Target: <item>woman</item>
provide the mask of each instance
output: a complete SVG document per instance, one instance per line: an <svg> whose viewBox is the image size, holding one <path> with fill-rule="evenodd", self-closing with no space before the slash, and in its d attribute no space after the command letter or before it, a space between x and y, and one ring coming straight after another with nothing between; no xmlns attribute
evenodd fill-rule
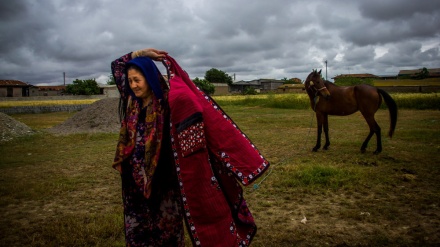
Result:
<svg viewBox="0 0 440 247"><path fill-rule="evenodd" d="M124 208L126 246L184 246L183 217L187 226L188 232L194 245L215 246L245 246L249 245L256 231L256 226L244 199L240 183L247 185L267 170L269 164L247 138L213 100L197 88L191 81L188 76L166 52L153 49L146 49L127 54L112 62L112 72L121 95L120 104L121 130L113 167L121 173ZM151 59L163 62L169 73L169 88L159 71Z"/></svg>
<svg viewBox="0 0 440 247"><path fill-rule="evenodd" d="M121 95L120 102L121 131L114 166L122 175L125 230L127 246L183 246L184 236L180 200L180 193L172 164L170 151L169 132L167 123L169 111L166 104L167 90L165 82L152 61L148 57L158 60L163 59L165 52L152 49L146 49L123 56L112 63L112 72ZM156 144L162 141L162 145Z"/></svg>

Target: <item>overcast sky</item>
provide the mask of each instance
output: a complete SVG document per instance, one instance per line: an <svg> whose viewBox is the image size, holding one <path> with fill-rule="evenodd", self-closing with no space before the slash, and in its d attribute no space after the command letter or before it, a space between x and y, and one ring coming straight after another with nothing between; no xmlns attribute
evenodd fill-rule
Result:
<svg viewBox="0 0 440 247"><path fill-rule="evenodd" d="M94 79L105 84L110 74L111 61L131 51L151 47L168 51L189 74L191 78L203 78L206 71L216 67L239 80L266 78L280 79L297 77L303 80L312 69L322 69L324 77L327 63L327 76L329 80L338 74L370 73L378 75L396 75L400 69L440 68L440 0L287 0L155 0L135 0L131 1L115 0L40 0L0 0L0 79L14 79L37 85L62 85L65 71L67 84L76 79Z"/></svg>

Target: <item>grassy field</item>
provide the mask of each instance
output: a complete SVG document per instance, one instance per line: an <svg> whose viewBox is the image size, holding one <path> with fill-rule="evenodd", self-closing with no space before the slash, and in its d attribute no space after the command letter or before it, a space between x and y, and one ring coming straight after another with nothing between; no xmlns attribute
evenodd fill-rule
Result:
<svg viewBox="0 0 440 247"><path fill-rule="evenodd" d="M217 96L212 97L222 106L255 106L255 105L272 108L291 109L310 109L310 104L307 94L290 93L288 94L269 94L247 95L239 95ZM400 109L417 109L422 110L431 109L440 110L440 95L436 93L392 93L391 96L393 97ZM85 100L44 100L14 101L0 101L0 108L4 108L18 106L44 106L82 104L91 104L98 99L87 99ZM385 105L383 105L381 109L385 109Z"/></svg>
<svg viewBox="0 0 440 247"><path fill-rule="evenodd" d="M436 110L400 110L394 139L383 137L384 152L377 156L372 154L375 148L375 137L370 143L367 153L361 155L360 146L368 132L366 124L359 113L346 117L329 117L331 145L328 151L311 152L316 137L315 120L311 110L274 108L253 106L236 106L225 104L223 108L249 137L272 164L267 176L257 181L258 187L245 187L245 197L259 227L252 246L435 246L440 244L440 112ZM40 132L35 135L14 140L0 145L0 233L0 246L124 246L122 211L119 174L110 168L118 134L79 134L64 136L54 136L46 133L45 129L62 121L72 115L65 113L49 114L17 115L12 116ZM377 120L385 134L389 126L388 111L379 109Z"/></svg>

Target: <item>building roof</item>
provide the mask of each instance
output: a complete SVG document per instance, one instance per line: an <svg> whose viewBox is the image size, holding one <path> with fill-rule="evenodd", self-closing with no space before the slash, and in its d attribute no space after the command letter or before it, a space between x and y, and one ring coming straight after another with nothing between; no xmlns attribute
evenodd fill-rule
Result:
<svg viewBox="0 0 440 247"><path fill-rule="evenodd" d="M110 85L109 84L105 84L97 83L99 88L115 88L118 87L114 84Z"/></svg>
<svg viewBox="0 0 440 247"><path fill-rule="evenodd" d="M261 85L261 82L257 80L250 81L246 81L240 80L242 81L237 81L232 83L232 85Z"/></svg>
<svg viewBox="0 0 440 247"><path fill-rule="evenodd" d="M66 86L37 86L40 92L41 91L61 91L66 89Z"/></svg>
<svg viewBox="0 0 440 247"><path fill-rule="evenodd" d="M415 75L421 72L422 70L422 68L418 69L410 70L401 70L399 71L399 75ZM427 69L430 75L439 75L440 73L440 68L429 68Z"/></svg>
<svg viewBox="0 0 440 247"><path fill-rule="evenodd" d="M232 83L232 85L252 85L256 86L257 85L261 85L263 83L284 83L284 81L283 80L269 79L255 79L257 80L246 81L240 80L242 81L237 81Z"/></svg>
<svg viewBox="0 0 440 247"><path fill-rule="evenodd" d="M304 88L304 84L285 84L281 85L277 88L280 89L285 89L289 88L291 89L296 88L300 88L298 89Z"/></svg>
<svg viewBox="0 0 440 247"><path fill-rule="evenodd" d="M363 74L344 74L338 75L332 78L332 79L345 78L377 78L378 76L371 74L365 73Z"/></svg>
<svg viewBox="0 0 440 247"><path fill-rule="evenodd" d="M0 86L12 86L23 87L32 86L28 84L18 80L0 80Z"/></svg>

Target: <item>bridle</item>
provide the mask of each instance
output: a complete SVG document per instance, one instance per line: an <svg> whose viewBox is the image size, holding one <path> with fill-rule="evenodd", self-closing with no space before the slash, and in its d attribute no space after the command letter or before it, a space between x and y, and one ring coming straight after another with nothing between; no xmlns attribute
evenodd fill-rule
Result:
<svg viewBox="0 0 440 247"><path fill-rule="evenodd" d="M314 82L312 81L310 81L308 88L315 91L315 95L316 95L322 90L323 90L327 89L325 85L324 85L320 88L316 88Z"/></svg>

